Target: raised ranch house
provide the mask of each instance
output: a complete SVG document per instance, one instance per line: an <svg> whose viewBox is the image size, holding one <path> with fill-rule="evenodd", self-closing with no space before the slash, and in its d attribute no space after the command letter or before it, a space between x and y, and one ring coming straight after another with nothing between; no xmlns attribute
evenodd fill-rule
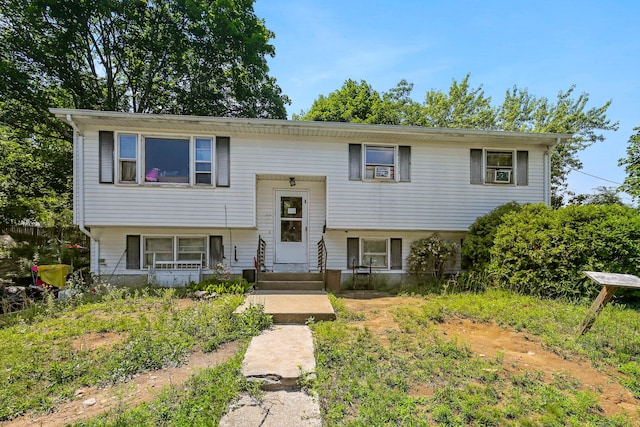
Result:
<svg viewBox="0 0 640 427"><path fill-rule="evenodd" d="M209 275L220 262L234 274L246 274L255 268L266 271L298 271L341 270L345 278L355 266L371 266L372 271L389 275L390 282L406 273L405 259L414 240L436 233L449 240L460 242L474 219L511 200L521 203L550 202L550 155L555 145L571 135L447 129L340 123L141 114L81 110L51 109L53 114L74 128L74 222L91 237L91 271L114 283L138 283L150 280L163 285L180 285Z"/></svg>

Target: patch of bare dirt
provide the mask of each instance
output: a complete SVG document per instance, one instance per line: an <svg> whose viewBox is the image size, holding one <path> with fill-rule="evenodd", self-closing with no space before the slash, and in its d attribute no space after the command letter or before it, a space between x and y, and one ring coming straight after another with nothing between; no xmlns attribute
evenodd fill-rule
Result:
<svg viewBox="0 0 640 427"><path fill-rule="evenodd" d="M128 382L105 388L90 387L77 390L72 401L60 405L54 413L35 417L26 415L5 423L2 427L44 426L51 427L57 427L92 418L102 413L117 407L133 407L152 400L157 397L164 387L172 385L179 385L185 382L188 378L202 369L212 367L230 360L237 353L239 346L237 342L223 344L217 351L209 353L196 352L191 355L187 363L180 367L163 369L144 373ZM111 342L118 339L111 336Z"/></svg>
<svg viewBox="0 0 640 427"><path fill-rule="evenodd" d="M480 357L496 357L499 353L503 355L505 368L515 372L543 372L545 381L551 382L555 375L569 376L579 381L581 389L592 391L599 395L598 402L607 416L624 412L640 423L640 402L609 373L599 371L592 367L588 360L576 358L571 361L547 350L530 335L509 330L493 324L474 323L465 319L452 319L435 325L444 339L455 339L468 346L471 351ZM397 297L379 293L375 295L359 295L355 293L341 295L348 310L363 314L366 319L353 325L367 329L379 338L383 345L388 345L387 331L400 331L399 325L394 321L393 310L400 306L417 307L425 303L421 298ZM428 396L434 391L427 387L423 392Z"/></svg>
<svg viewBox="0 0 640 427"><path fill-rule="evenodd" d="M105 332L101 333L91 333L85 334L73 340L71 344L73 349L77 351L91 351L103 348L108 350L117 344L126 340L128 334L109 332Z"/></svg>

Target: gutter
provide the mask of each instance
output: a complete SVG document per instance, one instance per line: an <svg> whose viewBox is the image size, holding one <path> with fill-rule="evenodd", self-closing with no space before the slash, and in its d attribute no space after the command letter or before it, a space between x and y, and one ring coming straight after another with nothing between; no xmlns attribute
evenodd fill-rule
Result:
<svg viewBox="0 0 640 427"><path fill-rule="evenodd" d="M84 166L83 162L84 154L84 135L78 128L73 119L71 114L67 114L66 119L73 129L73 170L74 210L76 213L76 221L80 231L94 241L99 244L99 239L85 227L84 218ZM99 245L96 245L95 250L96 256L91 258L98 260ZM99 262L98 267L95 271L99 276Z"/></svg>

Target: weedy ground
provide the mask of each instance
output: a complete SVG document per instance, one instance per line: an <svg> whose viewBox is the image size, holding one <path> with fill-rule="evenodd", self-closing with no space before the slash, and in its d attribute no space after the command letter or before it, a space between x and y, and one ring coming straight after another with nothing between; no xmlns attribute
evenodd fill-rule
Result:
<svg viewBox="0 0 640 427"><path fill-rule="evenodd" d="M484 426L631 426L640 424L640 315L635 309L616 303L607 306L588 333L579 338L574 334L589 306L522 296L494 290L479 293L434 294L397 296L368 292L353 292L330 298L339 316L335 322L310 322L316 346L317 376L302 385L317 392L324 418L329 426L435 425ZM172 290L156 292L116 290L96 301L74 300L62 305L51 301L27 311L0 318L0 420L12 425L22 413L27 425L31 414L45 414L55 420L65 402L83 402L77 391L89 386L110 389L137 377L184 364L193 353L214 351L229 342L237 343L227 361L196 372L183 383L168 385L140 404L119 406L85 420L80 416L70 421L78 426L157 425L215 425L240 392L260 393L239 374L243 355L249 339L271 323L258 306L239 318L231 315L243 296L230 296L208 301L180 300ZM94 345L94 338L108 339Z"/></svg>
<svg viewBox="0 0 640 427"><path fill-rule="evenodd" d="M354 294L332 299L339 316L337 322L313 324L318 365L316 382L313 386L320 397L322 411L329 426L355 425L400 425L556 426L574 425L631 426L640 423L639 402L640 314L635 310L616 304L606 307L590 332L579 338L574 333L589 306L522 296L507 292L488 291L479 294L421 295L395 297Z"/></svg>
<svg viewBox="0 0 640 427"><path fill-rule="evenodd" d="M96 302L49 303L25 312L3 317L4 325L0 333L0 422L27 413L35 415L55 411L60 404L74 397L78 390L88 386L109 387L128 381L143 372L183 365L194 351L212 352L225 342L240 341L240 350L236 356L212 369L206 369L190 379L186 388L172 387L160 394L154 402L133 409L121 407L102 416L86 425L135 425L182 424L200 419L220 419L229 401L241 391L251 389L239 372L243 350L248 340L270 324L270 318L258 307L248 310L241 316L232 315L233 311L243 300L243 296L228 296L204 302L177 300L172 290L151 292L115 290ZM109 333L110 344L94 348L91 337Z"/></svg>

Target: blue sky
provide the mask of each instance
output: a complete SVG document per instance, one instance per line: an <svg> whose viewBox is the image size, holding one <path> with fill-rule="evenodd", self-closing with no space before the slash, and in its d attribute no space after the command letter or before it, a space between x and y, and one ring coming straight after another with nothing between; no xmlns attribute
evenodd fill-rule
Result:
<svg viewBox="0 0 640 427"><path fill-rule="evenodd" d="M505 91L515 86L528 89L530 94L555 100L557 93L576 85L575 98L584 91L590 95L589 107L599 107L612 99L607 117L620 123L618 132L605 132L606 140L583 151L579 156L584 165L583 172L620 183L626 174L617 164L619 158L624 156L628 139L640 122L640 3L636 0L584 1L494 1L342 0L256 0L255 12L277 36L272 42L276 49L276 57L269 60L270 72L293 102L288 108L289 115L308 109L320 94L326 95L342 86L346 79L365 80L380 92L388 91L403 78L414 84L413 99L422 102L427 91L433 89L448 91L453 79L460 81L469 72L472 87L481 86L496 106L502 102ZM592 193L597 186L617 186L612 183L574 172L569 177L570 189L578 193Z"/></svg>

